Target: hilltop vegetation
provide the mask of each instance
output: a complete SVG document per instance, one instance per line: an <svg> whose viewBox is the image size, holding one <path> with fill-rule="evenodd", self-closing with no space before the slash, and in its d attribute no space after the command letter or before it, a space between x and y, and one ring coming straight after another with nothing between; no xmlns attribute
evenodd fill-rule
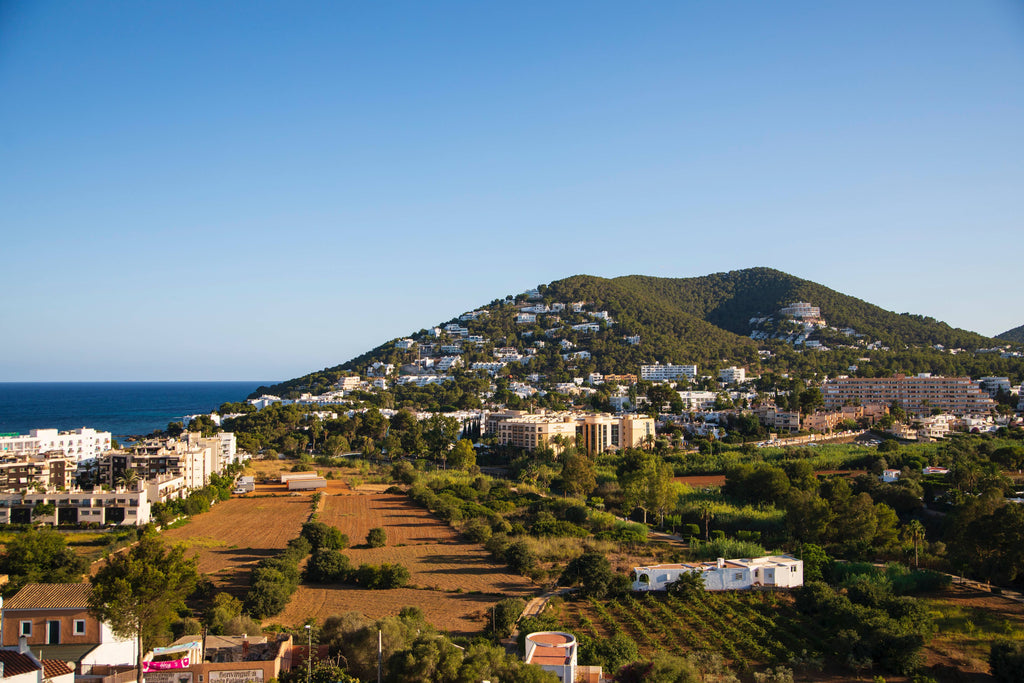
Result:
<svg viewBox="0 0 1024 683"><path fill-rule="evenodd" d="M1022 325L997 335L995 338L1015 343L1024 343L1024 325Z"/></svg>
<svg viewBox="0 0 1024 683"><path fill-rule="evenodd" d="M973 348L991 344L991 340L976 333L958 329L926 316L894 313L815 283L769 268L752 268L692 278L675 279L632 275L608 280L587 276L577 276L552 283L548 289L573 298L607 300L610 312L614 303L624 313L651 309L655 306L700 319L720 329L744 336L750 334L750 318L772 314L791 302L806 301L820 307L824 318L835 327L850 327L890 346L940 344L947 347Z"/></svg>
<svg viewBox="0 0 1024 683"><path fill-rule="evenodd" d="M554 383L592 372L607 374L637 373L640 365L656 362L697 363L704 372L731 364L806 377L843 372L860 358L871 357L871 374L926 371L949 374L1014 374L1021 363L1000 358L998 354L961 354L955 356L935 350L935 346L973 350L997 345L997 341L925 316L895 313L823 286L770 268L754 268L691 278L675 279L633 275L609 279L579 274L538 287L538 305L587 303L586 310L574 313L569 309L539 317L534 323L516 323L516 315L526 296L500 298L481 308L486 314L467 322L451 319L487 341L482 344L462 346L463 369L453 373L457 382L470 373L464 371L473 360L493 361L493 349L505 346L536 354L525 364L513 364L506 373L515 378L538 372ZM823 331L832 351L805 353L779 341L753 341L751 319L772 315L794 301L807 301L818 307L830 327L856 330L860 340L873 340L888 351L867 351L863 342L834 332ZM293 398L304 392L323 394L343 375L364 372L367 366L377 361L399 365L414 358L416 354L397 350L393 339L342 364L269 387L260 387L252 396L267 393ZM613 322L588 333L575 330L570 325L595 320L587 314L606 310ZM587 351L591 357L564 359L560 341L572 342L571 351ZM420 344L434 340L425 328L409 335ZM770 348L773 360L761 361L757 349ZM628 344L624 338L639 335L639 345ZM459 393L473 393L472 388L460 385ZM465 405L442 400L439 405Z"/></svg>

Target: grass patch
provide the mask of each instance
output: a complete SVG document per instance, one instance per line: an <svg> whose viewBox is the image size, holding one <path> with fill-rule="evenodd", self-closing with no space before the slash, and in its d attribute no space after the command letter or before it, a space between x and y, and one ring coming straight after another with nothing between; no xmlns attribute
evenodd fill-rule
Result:
<svg viewBox="0 0 1024 683"><path fill-rule="evenodd" d="M187 549L206 549L226 547L229 546L225 541L208 537L196 536L187 539L181 542Z"/></svg>

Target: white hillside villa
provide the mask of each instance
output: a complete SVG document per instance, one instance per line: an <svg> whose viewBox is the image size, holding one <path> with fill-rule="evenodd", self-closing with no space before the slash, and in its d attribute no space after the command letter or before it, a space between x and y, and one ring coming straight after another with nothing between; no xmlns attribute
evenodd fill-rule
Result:
<svg viewBox="0 0 1024 683"><path fill-rule="evenodd" d="M797 587L803 584L803 561L786 555L744 559L728 559L720 558L715 562L703 562L672 564L665 564L634 568L631 574L633 591L667 590L667 586L679 579L681 575L693 572L701 572L706 590L741 590L756 587Z"/></svg>

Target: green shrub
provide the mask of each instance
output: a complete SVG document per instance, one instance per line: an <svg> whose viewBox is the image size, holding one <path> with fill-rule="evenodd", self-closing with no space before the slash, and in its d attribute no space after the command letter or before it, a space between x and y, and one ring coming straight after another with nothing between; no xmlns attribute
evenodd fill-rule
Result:
<svg viewBox="0 0 1024 683"><path fill-rule="evenodd" d="M399 564L385 563L381 565L362 564L355 572L356 582L361 586L371 589L390 589L402 587L407 584L411 574L407 568Z"/></svg>
<svg viewBox="0 0 1024 683"><path fill-rule="evenodd" d="M349 559L337 549L321 548L315 552L307 563L305 575L307 580L316 583L331 583L347 581L351 570Z"/></svg>
<svg viewBox="0 0 1024 683"><path fill-rule="evenodd" d="M485 543L492 537L492 531L491 527L485 520L478 518L471 519L463 528L462 532L470 541L478 543Z"/></svg>
<svg viewBox="0 0 1024 683"><path fill-rule="evenodd" d="M343 549L348 547L349 541L348 537L335 527L326 524L321 522L307 522L302 525L302 530L301 535L309 542L312 549L315 550L323 547L335 549Z"/></svg>
<svg viewBox="0 0 1024 683"><path fill-rule="evenodd" d="M511 633L516 622L522 614L527 602L520 598L507 598L500 601L493 607L492 624L492 633L496 636L500 638L508 637Z"/></svg>
<svg viewBox="0 0 1024 683"><path fill-rule="evenodd" d="M511 543L504 549L503 556L507 564L516 572L522 575L528 575L537 568L538 561L527 541L520 539Z"/></svg>
<svg viewBox="0 0 1024 683"><path fill-rule="evenodd" d="M387 536L386 531L382 528L378 527L370 529L367 536L367 545L372 548L384 547L387 542Z"/></svg>
<svg viewBox="0 0 1024 683"><path fill-rule="evenodd" d="M992 675L996 680L1007 683L1020 681L1024 680L1024 643L1017 641L1000 640L992 642L989 659Z"/></svg>

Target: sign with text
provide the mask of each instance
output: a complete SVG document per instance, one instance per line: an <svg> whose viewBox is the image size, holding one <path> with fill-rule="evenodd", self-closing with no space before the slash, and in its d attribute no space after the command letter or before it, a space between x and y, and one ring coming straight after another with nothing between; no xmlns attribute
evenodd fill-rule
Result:
<svg viewBox="0 0 1024 683"><path fill-rule="evenodd" d="M157 671L155 672L150 672L145 675L145 683L193 683L193 673L189 671Z"/></svg>
<svg viewBox="0 0 1024 683"><path fill-rule="evenodd" d="M189 668L191 661L189 655L179 659L164 661L143 661L143 673L158 671Z"/></svg>
<svg viewBox="0 0 1024 683"><path fill-rule="evenodd" d="M244 670L231 670L209 671L209 683L262 683L264 680L264 673L262 669L248 669Z"/></svg>

